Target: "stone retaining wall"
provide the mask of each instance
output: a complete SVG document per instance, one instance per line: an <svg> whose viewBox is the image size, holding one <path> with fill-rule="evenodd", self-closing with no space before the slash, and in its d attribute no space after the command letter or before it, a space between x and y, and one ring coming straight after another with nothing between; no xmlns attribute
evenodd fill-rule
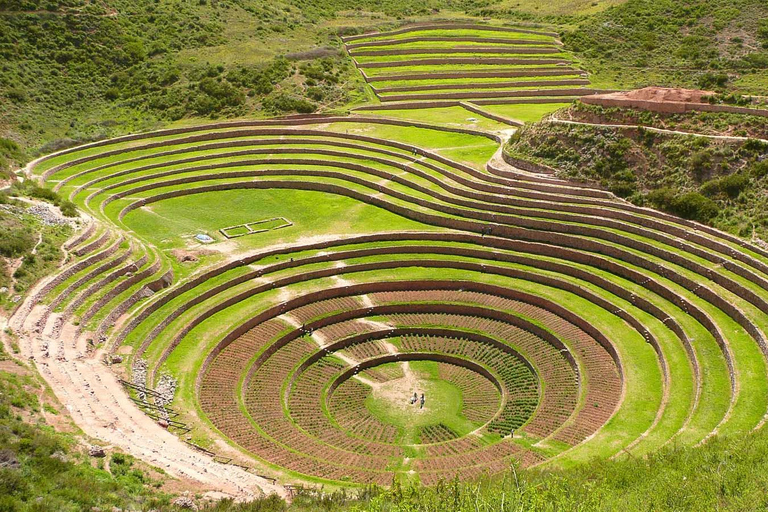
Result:
<svg viewBox="0 0 768 512"><path fill-rule="evenodd" d="M493 233L499 236L566 246L573 248L610 256L658 273L699 294L707 294L715 306L725 311L732 311L736 317L732 318L749 332L757 332L752 322L725 300L716 294L709 293L698 284L677 274L669 274L666 269L642 257L618 248L584 238L571 236L556 232L534 232L528 229L509 226L493 225ZM211 190L225 190L233 188L295 188L307 190L316 190L344 195L366 202L366 197L370 203L419 221L465 231L480 232L484 225L475 222L444 217L412 211L406 208L391 204L376 197L372 197L329 184L289 182L247 182L238 184L224 184L192 189L196 191ZM690 268L692 262L657 247L612 233L601 233L606 240L641 250L665 260L684 260L674 262ZM183 195L190 190L181 190L167 193L163 195ZM126 207L139 207L142 200ZM735 283L731 283L731 287L741 287ZM676 295L672 294L672 300L679 299ZM758 339L762 347L765 343Z"/></svg>
<svg viewBox="0 0 768 512"><path fill-rule="evenodd" d="M380 40L345 44L345 49L349 50L362 47L377 47L404 44L415 42L471 42L500 44L521 45L548 45L549 43L545 41L529 39L507 38L488 38L473 36L462 36L458 37L442 36L425 36L421 37L410 37L395 39Z"/></svg>
<svg viewBox="0 0 768 512"><path fill-rule="evenodd" d="M446 48L442 47L432 48L404 48L372 50L362 50L350 52L351 57L368 56L392 56L407 55L430 54L459 54L463 53L486 54L548 54L561 53L561 49L554 47L500 47L464 47Z"/></svg>
<svg viewBox="0 0 768 512"><path fill-rule="evenodd" d="M487 83L489 82L472 83L450 84L439 84L441 83L423 85L409 86L384 87L380 88L372 87L376 93L413 92L419 91L469 89L493 89L516 88L521 87L568 86L589 85L589 80L583 79L570 79L566 80L540 80Z"/></svg>
<svg viewBox="0 0 768 512"><path fill-rule="evenodd" d="M422 65L476 65L480 64L497 65L535 65L558 64L568 65L570 62L564 59L524 58L504 58L482 57L446 57L442 58L431 58L413 59L398 61L356 63L357 67L367 69L406 67Z"/></svg>
<svg viewBox="0 0 768 512"><path fill-rule="evenodd" d="M164 136L200 132L199 134L181 137L173 141L177 144L191 143L202 141L261 135L307 134L344 137L344 134L336 134L319 130L306 130L278 128L267 128L275 126L293 126L326 122L368 123L423 128L485 137L500 142L498 136L481 131L457 127L436 127L427 123L372 116L319 116L261 121L242 121L219 123L209 125L162 130L118 137L76 147L38 159L37 164L48 158L77 151L86 148L100 147L115 143L146 139ZM43 172L43 178L47 179L56 172L82 163L139 149L148 149L167 146L170 141L159 141L143 145L139 148L121 148L79 158L55 166ZM246 129L212 133L206 130L213 130L245 127L266 127L258 129ZM371 141L381 140L373 137L366 137Z"/></svg>
<svg viewBox="0 0 768 512"><path fill-rule="evenodd" d="M465 71L447 72L443 71L430 73L423 72L417 73L406 73L395 75L385 75L371 76L367 75L361 70L367 83L383 81L412 80L460 79L467 78L506 78L538 76L549 76L582 75L582 71L571 68L533 68L522 70L512 70L506 69L483 71Z"/></svg>
<svg viewBox="0 0 768 512"><path fill-rule="evenodd" d="M383 32L372 32L342 37L342 41L348 42L375 36L380 36L397 35L414 31L429 30L452 29L460 29L501 32L514 33L525 33L529 34L549 36L555 38L560 36L554 32L538 31L529 29L504 26L500 26L486 25L474 23L457 23L451 22L439 23L429 22L427 23L418 23L410 24L402 28Z"/></svg>
<svg viewBox="0 0 768 512"><path fill-rule="evenodd" d="M652 101L624 98L613 98L597 97L581 100L586 103L608 107L634 108L639 109L665 113L682 113L694 111L715 112L746 114L764 117L768 117L768 110L727 105L700 103L665 101Z"/></svg>

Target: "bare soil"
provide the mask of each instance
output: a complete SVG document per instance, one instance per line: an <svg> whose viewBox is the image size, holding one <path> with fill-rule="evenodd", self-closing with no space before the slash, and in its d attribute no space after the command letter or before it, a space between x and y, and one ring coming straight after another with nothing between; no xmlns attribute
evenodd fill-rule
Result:
<svg viewBox="0 0 768 512"><path fill-rule="evenodd" d="M716 94L712 91L676 88L668 88L652 86L640 89L629 91L595 95L596 98L635 100L647 101L663 103L666 102L701 103L705 102L704 97Z"/></svg>

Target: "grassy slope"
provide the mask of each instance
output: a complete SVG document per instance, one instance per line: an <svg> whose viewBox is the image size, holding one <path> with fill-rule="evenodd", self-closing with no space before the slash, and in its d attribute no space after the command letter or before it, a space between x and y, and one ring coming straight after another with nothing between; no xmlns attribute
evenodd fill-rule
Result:
<svg viewBox="0 0 768 512"><path fill-rule="evenodd" d="M98 507L105 509L112 507L145 507L168 508L169 496L155 490L162 483L149 476L130 456L114 453L108 458L109 464L105 470L105 459L90 458L64 415L63 407L56 402L51 391L43 387L31 371L7 359L0 344L0 434L0 510L80 511ZM67 428L69 433L58 433L51 425Z"/></svg>
<svg viewBox="0 0 768 512"><path fill-rule="evenodd" d="M575 30L564 35L565 46L583 56L596 86L626 88L652 84L731 89L750 94L765 94L768 90L768 34L764 20L768 14L768 5L760 0L631 0L582 21Z"/></svg>

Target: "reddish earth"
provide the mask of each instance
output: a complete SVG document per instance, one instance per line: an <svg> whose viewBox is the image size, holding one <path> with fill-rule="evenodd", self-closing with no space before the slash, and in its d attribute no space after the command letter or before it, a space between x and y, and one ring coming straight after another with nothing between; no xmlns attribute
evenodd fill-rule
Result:
<svg viewBox="0 0 768 512"><path fill-rule="evenodd" d="M610 107L628 107L661 112L684 112L692 106L709 105L704 97L716 94L710 91L675 88L651 87L630 91L599 94L581 98L581 102Z"/></svg>
<svg viewBox="0 0 768 512"><path fill-rule="evenodd" d="M619 92L597 95L597 97L661 102L676 102L699 103L706 102L705 97L716 94L711 91L676 88L652 87L643 88L631 91Z"/></svg>

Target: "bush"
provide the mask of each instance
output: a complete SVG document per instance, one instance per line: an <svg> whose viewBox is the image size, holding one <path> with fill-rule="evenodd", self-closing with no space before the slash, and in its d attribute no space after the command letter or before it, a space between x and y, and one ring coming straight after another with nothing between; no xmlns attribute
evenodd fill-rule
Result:
<svg viewBox="0 0 768 512"><path fill-rule="evenodd" d="M73 202L67 200L63 200L59 206L61 213L66 217L75 217L80 216L76 206Z"/></svg>
<svg viewBox="0 0 768 512"><path fill-rule="evenodd" d="M35 244L35 239L31 231L26 229L4 227L0 227L0 255L7 257L17 257L31 250Z"/></svg>
<svg viewBox="0 0 768 512"><path fill-rule="evenodd" d="M678 191L667 187L655 190L648 194L648 199L655 207L687 219L694 220L704 223L708 222L714 218L719 212L717 204L710 199L697 192L691 192L680 195Z"/></svg>
<svg viewBox="0 0 768 512"><path fill-rule="evenodd" d="M768 19L762 19L759 23L757 32L757 36L762 42L765 47L768 48Z"/></svg>
<svg viewBox="0 0 768 512"><path fill-rule="evenodd" d="M284 94L281 94L275 97L266 98L263 103L265 110L275 113L284 113L294 111L300 113L311 113L316 110L316 106L309 101Z"/></svg>
<svg viewBox="0 0 768 512"><path fill-rule="evenodd" d="M55 192L53 190L38 186L32 183L28 188L28 195L32 197L44 200L58 205L61 200L60 196Z"/></svg>
<svg viewBox="0 0 768 512"><path fill-rule="evenodd" d="M14 87L7 90L6 95L9 99L15 103L24 103L27 99L27 95L26 91L18 87Z"/></svg>
<svg viewBox="0 0 768 512"><path fill-rule="evenodd" d="M715 197L723 194L732 199L736 198L749 184L750 180L749 175L738 173L720 178L710 180L704 183L700 189L701 193L709 197Z"/></svg>
<svg viewBox="0 0 768 512"><path fill-rule="evenodd" d="M235 107L243 103L245 99L244 94L238 89L226 81L210 77L206 77L201 80L198 86L200 93L196 97L193 103L193 108L198 114L205 115L220 111L228 107Z"/></svg>
<svg viewBox="0 0 768 512"><path fill-rule="evenodd" d="M307 90L307 96L313 100L317 101L321 101L323 99L324 95L323 90L317 87L309 87Z"/></svg>
<svg viewBox="0 0 768 512"><path fill-rule="evenodd" d="M726 86L729 80L728 75L724 73L705 73L699 77L698 84L702 89L722 88Z"/></svg>
<svg viewBox="0 0 768 512"><path fill-rule="evenodd" d="M768 159L756 163L751 167L751 172L754 177L758 179L768 175Z"/></svg>
<svg viewBox="0 0 768 512"><path fill-rule="evenodd" d="M691 167L692 170L696 179L701 179L711 169L712 161L711 153L707 150L700 150L693 154L690 161Z"/></svg>

